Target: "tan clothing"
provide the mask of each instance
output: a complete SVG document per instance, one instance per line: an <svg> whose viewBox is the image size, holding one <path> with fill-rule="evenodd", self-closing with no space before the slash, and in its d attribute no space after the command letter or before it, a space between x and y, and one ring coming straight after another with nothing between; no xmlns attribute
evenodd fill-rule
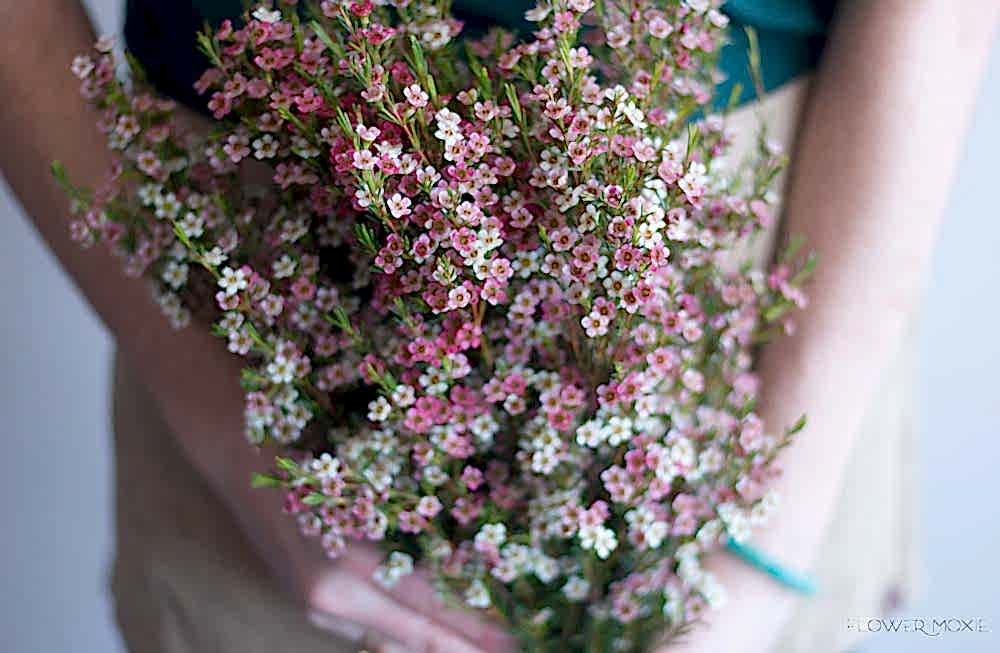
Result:
<svg viewBox="0 0 1000 653"><path fill-rule="evenodd" d="M185 460L147 393L119 362L116 366L114 392L117 470L117 553L112 582L120 627L131 653L271 653L275 651L342 653L356 650L356 646L313 628L296 605L281 592L231 516L194 469ZM907 595L914 578L912 538L915 494L913 482L913 442L909 411L910 357L912 350L908 345L886 377L869 413L852 460L836 516L819 557L821 562L815 571L822 589L819 595L802 600L775 653L837 653L851 643L848 618L878 616L894 594ZM807 85L801 79L766 97L761 108L770 128L770 138L790 149ZM743 137L753 134L754 108L742 108L731 117L730 123ZM759 256L766 255L766 238Z"/></svg>
<svg viewBox="0 0 1000 653"><path fill-rule="evenodd" d="M793 614L776 644L772 653L837 653L847 650L860 639L860 632L850 628L853 619L881 616L915 593L920 575L919 560L916 550L916 520L915 437L911 420L914 342L911 332L887 368L865 417L845 474L840 497L812 573L821 589L816 595L799 599ZM771 93L756 107L743 107L731 114L727 122L737 140L733 145L736 153L752 149L758 118L767 125L769 139L791 153L810 80L804 76ZM773 250L777 228L753 247L757 263L765 263Z"/></svg>
<svg viewBox="0 0 1000 653"><path fill-rule="evenodd" d="M356 649L309 624L303 609L286 596L242 533L236 521L198 473L188 462L159 414L152 398L118 357L114 374L114 413L116 468L117 548L111 580L118 624L130 653L347 653Z"/></svg>

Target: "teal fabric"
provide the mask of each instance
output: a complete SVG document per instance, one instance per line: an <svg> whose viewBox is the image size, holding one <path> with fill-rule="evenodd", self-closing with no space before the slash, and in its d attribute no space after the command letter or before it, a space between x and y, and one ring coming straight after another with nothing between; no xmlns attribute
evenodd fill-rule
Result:
<svg viewBox="0 0 1000 653"><path fill-rule="evenodd" d="M717 88L717 105L722 107L729 99L736 84L741 87L738 103L748 102L756 95L749 70L747 37L744 29L751 26L757 33L761 54L761 76L765 90L770 91L814 67L819 59L836 0L729 0L722 9L731 19L731 42L721 52L719 65L727 80ZM457 15L465 20L472 31L482 31L492 23L523 31L530 29L530 24L523 19L523 12L535 4L534 0L511 0L507 2L492 0L455 0L453 6Z"/></svg>
<svg viewBox="0 0 1000 653"><path fill-rule="evenodd" d="M743 89L738 101L746 102L755 96L747 65L747 40L743 27L750 26L757 32L760 44L763 83L766 90L771 90L815 66L823 47L835 0L729 0L723 9L731 19L731 42L720 54L720 66L727 78L718 88L717 105L727 102L736 83ZM208 64L195 47L195 33L207 23L217 25L225 18L240 16L245 2L241 0L126 0L125 36L129 48L145 68L150 79L162 91L192 107L204 111L206 100L194 93L191 86ZM456 0L453 5L456 15L466 21L469 32L480 32L496 23L523 32L532 26L523 19L524 11L535 4L535 0Z"/></svg>
<svg viewBox="0 0 1000 653"><path fill-rule="evenodd" d="M731 43L724 48L720 56L720 68L728 78L717 89L717 105L727 101L735 84L739 84L742 90L739 102L745 102L754 98L756 94L749 71L748 44L745 28L750 26L757 34L761 57L761 74L764 88L768 91L775 89L796 76L814 68L819 61L832 17L836 0L731 0L722 7L731 20Z"/></svg>

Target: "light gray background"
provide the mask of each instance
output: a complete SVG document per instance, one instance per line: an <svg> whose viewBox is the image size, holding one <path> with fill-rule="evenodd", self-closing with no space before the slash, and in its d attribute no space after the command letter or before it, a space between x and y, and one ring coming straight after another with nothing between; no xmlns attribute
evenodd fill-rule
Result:
<svg viewBox="0 0 1000 653"><path fill-rule="evenodd" d="M112 526L108 422L109 336L75 292L3 186L0 190L0 422L3 426L4 455L0 459L0 636L3 650L20 653L52 652L113 653L123 650L113 623L107 588ZM1000 237L1000 165L1000 46L995 49L936 255L921 322L918 416L921 428L923 540L928 568L926 596L901 614L929 618L982 617L993 633L929 637L898 634L876 636L862 648L865 653L964 651L974 653L1000 650L1000 551L1000 473L997 468L1000 451ZM91 0L87 3L104 33L115 31L120 22L119 0Z"/></svg>

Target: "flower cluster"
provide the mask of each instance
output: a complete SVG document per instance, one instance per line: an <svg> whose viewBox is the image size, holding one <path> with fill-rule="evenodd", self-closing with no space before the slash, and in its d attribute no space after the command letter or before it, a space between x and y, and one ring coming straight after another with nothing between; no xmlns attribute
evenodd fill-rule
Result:
<svg viewBox="0 0 1000 653"><path fill-rule="evenodd" d="M391 553L376 577L390 585L421 563L434 570L443 592L502 618L531 651L643 650L684 627L724 594L698 560L727 537L742 540L775 506L767 485L778 471L774 459L796 428L774 435L753 410L760 386L752 368L754 346L791 326L789 313L805 301L801 287L808 273L792 248L769 273L726 262L771 219L770 185L784 158L764 144L751 167L724 166L731 135L709 107L727 21L714 0L552 0L528 12L536 31L520 41L500 30L464 44L445 0L330 0L307 6L288 0L264 6L200 39L212 66L197 83L215 120L209 136L183 129L171 103L117 79L108 42L72 63L86 96L103 112L102 128L120 159L108 185L94 193L72 188L75 236L83 245L102 240L120 252L129 273L149 275L166 314L179 327L202 315L234 354L245 357L247 436L252 443L275 442L287 452L256 482L286 490L286 510L335 557L357 538L383 542Z"/></svg>

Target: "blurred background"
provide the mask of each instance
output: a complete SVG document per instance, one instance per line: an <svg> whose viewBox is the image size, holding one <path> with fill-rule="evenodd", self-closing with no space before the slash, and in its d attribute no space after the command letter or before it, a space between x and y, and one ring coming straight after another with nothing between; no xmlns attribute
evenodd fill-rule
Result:
<svg viewBox="0 0 1000 653"><path fill-rule="evenodd" d="M0 626L5 650L14 653L82 652L117 653L123 650L114 626L106 580L112 545L111 477L108 388L112 342L30 226L5 187L0 187L0 416L5 454L0 459ZM990 652L1000 651L1000 503L1000 289L1000 163L1000 43L994 50L939 242L921 316L917 416L920 432L921 536L926 568L922 596L897 615L924 619L981 618L989 633L948 633L935 638L911 633L875 634L857 653ZM103 34L119 31L121 0L87 0L86 4Z"/></svg>

